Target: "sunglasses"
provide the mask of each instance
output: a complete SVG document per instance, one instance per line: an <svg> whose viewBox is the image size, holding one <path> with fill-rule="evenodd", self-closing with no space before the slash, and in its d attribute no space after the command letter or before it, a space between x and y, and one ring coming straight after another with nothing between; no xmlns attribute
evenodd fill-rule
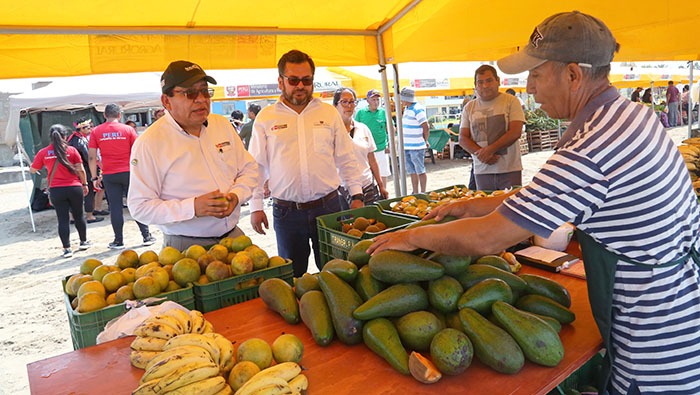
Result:
<svg viewBox="0 0 700 395"><path fill-rule="evenodd" d="M313 76L309 76L301 78L297 77L290 77L283 75L281 75L281 77L286 78L288 82L291 86L297 86L301 81L304 86L311 86L313 83Z"/></svg>
<svg viewBox="0 0 700 395"><path fill-rule="evenodd" d="M186 96L190 100L194 100L201 94L207 99L212 97L214 94L214 88L202 88L200 89L196 89L178 90L180 91L173 90L173 93L182 94Z"/></svg>

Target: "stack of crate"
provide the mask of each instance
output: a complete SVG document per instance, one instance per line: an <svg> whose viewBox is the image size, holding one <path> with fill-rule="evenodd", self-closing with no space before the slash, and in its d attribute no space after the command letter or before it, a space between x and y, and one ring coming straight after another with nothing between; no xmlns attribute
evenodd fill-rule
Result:
<svg viewBox="0 0 700 395"><path fill-rule="evenodd" d="M526 155L529 151L529 147L527 133L523 130L519 139L519 146L521 155Z"/></svg>
<svg viewBox="0 0 700 395"><path fill-rule="evenodd" d="M530 131L527 136L529 151L532 152L536 152L553 149L557 143L559 139L559 132L557 128L552 130L536 131Z"/></svg>

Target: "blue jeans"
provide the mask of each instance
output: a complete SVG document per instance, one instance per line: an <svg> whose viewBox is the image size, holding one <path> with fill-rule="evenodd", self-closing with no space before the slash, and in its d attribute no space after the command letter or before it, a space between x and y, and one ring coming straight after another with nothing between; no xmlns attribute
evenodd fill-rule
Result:
<svg viewBox="0 0 700 395"><path fill-rule="evenodd" d="M680 125L680 113L679 102L670 102L672 103L668 103L668 122L670 127L675 127Z"/></svg>
<svg viewBox="0 0 700 395"><path fill-rule="evenodd" d="M281 257L293 260L294 277L301 277L308 270L308 260L311 250L309 243L310 238L312 242L314 257L317 268L321 270L320 248L316 221L316 217L340 211L340 204L339 199L329 199L323 205L312 209L302 210L273 204L273 225L276 235L278 253Z"/></svg>

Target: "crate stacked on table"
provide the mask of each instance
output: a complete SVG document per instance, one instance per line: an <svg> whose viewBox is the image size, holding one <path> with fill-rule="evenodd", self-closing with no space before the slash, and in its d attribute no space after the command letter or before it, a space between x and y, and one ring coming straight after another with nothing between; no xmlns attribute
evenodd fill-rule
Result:
<svg viewBox="0 0 700 395"><path fill-rule="evenodd" d="M540 130L528 131L527 136L528 146L529 152L536 152L554 149L554 148L559 140L559 129L553 129L551 130Z"/></svg>
<svg viewBox="0 0 700 395"><path fill-rule="evenodd" d="M520 137L518 142L520 150L521 155L524 155L530 152L529 150L528 135L525 131L523 131Z"/></svg>

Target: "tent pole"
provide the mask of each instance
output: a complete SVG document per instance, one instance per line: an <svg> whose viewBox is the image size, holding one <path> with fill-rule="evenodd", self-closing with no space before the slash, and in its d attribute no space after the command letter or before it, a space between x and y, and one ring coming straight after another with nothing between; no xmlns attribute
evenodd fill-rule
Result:
<svg viewBox="0 0 700 395"><path fill-rule="evenodd" d="M22 183L25 191L25 195L27 199L28 205L28 209L33 232L35 233L36 231L35 223L31 206L31 196L27 188L25 173L24 162L24 156L21 150L19 132L16 137L16 141L17 151L20 158L20 163L22 178Z"/></svg>
<svg viewBox="0 0 700 395"><path fill-rule="evenodd" d="M378 57L380 61L380 70L382 89L385 100L384 103L388 136L389 154L391 167L394 180L394 191L396 197L402 196L400 187L397 156L396 147L396 130L391 115L392 114L391 110L390 93L386 69L384 49L381 34L377 34Z"/></svg>
<svg viewBox="0 0 700 395"><path fill-rule="evenodd" d="M400 175L399 179L401 187L401 196L407 195L406 174L406 167L404 145L404 141L402 121L402 115L403 109L401 105L400 94L398 64L393 64L394 76L394 98L396 113L396 121L398 129L398 147L399 165Z"/></svg>
<svg viewBox="0 0 700 395"><path fill-rule="evenodd" d="M694 61L691 60L689 70L689 80L688 103L687 118L688 126L688 133L687 137L690 138L692 137L692 126L693 122L692 113L693 104L692 97L693 79L694 69Z"/></svg>

